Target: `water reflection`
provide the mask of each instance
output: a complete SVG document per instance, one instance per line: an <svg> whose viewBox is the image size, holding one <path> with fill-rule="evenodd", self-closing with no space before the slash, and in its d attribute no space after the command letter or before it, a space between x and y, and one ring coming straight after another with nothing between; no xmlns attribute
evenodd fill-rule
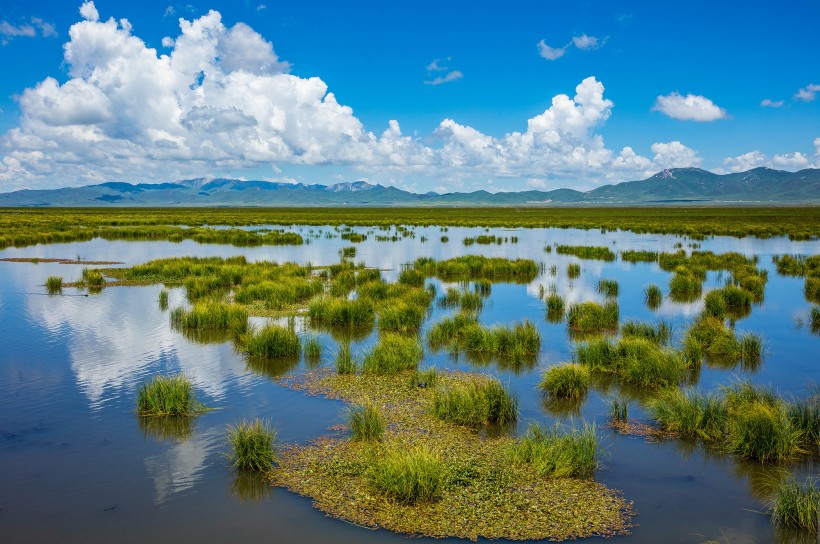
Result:
<svg viewBox="0 0 820 544"><path fill-rule="evenodd" d="M188 440L170 444L167 449L156 455L146 457L144 461L145 467L154 484L155 494L155 502L160 504L165 502L173 495L192 488L201 478L208 458L216 449L221 435L215 430L208 430Z"/></svg>
<svg viewBox="0 0 820 544"><path fill-rule="evenodd" d="M188 416L137 416L139 427L145 437L150 437L155 440L162 442L169 441L184 442L190 438L194 432L195 422L195 418Z"/></svg>
<svg viewBox="0 0 820 544"><path fill-rule="evenodd" d="M273 489L271 483L258 472L241 470L236 470L230 484L230 491L233 496L241 502L246 503L256 503L261 502L267 499L271 496Z"/></svg>

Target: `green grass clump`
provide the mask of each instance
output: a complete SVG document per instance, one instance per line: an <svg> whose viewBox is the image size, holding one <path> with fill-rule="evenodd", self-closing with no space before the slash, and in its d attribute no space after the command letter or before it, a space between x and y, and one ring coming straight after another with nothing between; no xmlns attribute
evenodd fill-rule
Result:
<svg viewBox="0 0 820 544"><path fill-rule="evenodd" d="M548 321L555 323L559 322L564 318L565 301L561 296L554 292L552 292L546 297L547 315Z"/></svg>
<svg viewBox="0 0 820 544"><path fill-rule="evenodd" d="M414 388L422 388L435 387L439 380L438 372L435 367L431 367L424 370L417 370L412 373L409 382L410 386Z"/></svg>
<svg viewBox="0 0 820 544"><path fill-rule="evenodd" d="M624 423L628 421L629 414L628 401L622 398L615 397L610 400L609 406L610 418L613 423Z"/></svg>
<svg viewBox="0 0 820 544"><path fill-rule="evenodd" d="M303 351L305 356L308 360L317 361L321 358L321 345L318 339L315 336L311 335L305 340L303 347Z"/></svg>
<svg viewBox="0 0 820 544"><path fill-rule="evenodd" d="M462 312L437 323L431 328L428 334L428 343L434 349L448 347L478 354L494 355L511 358L515 361L528 359L536 356L540 348L540 336L535 325L528 321L517 323L510 327L501 326L485 327L480 324L474 314Z"/></svg>
<svg viewBox="0 0 820 544"><path fill-rule="evenodd" d="M787 461L802 451L801 445L803 440L801 431L792 427L784 407L759 401L745 404L742 410L734 411L729 421L726 442L726 448L731 452L741 457L767 462Z"/></svg>
<svg viewBox="0 0 820 544"><path fill-rule="evenodd" d="M668 343L671 338L672 332L671 324L667 321L661 320L654 326L648 323L633 321L627 321L621 327L621 334L624 336L629 336L647 339L660 345L664 345Z"/></svg>
<svg viewBox="0 0 820 544"><path fill-rule="evenodd" d="M619 285L616 280L606 279L600 279L597 285L597 289L598 293L602 294L606 297L617 297L619 292Z"/></svg>
<svg viewBox="0 0 820 544"><path fill-rule="evenodd" d="M635 250L625 250L620 252L621 258L622 261L629 262L634 264L640 262L657 262L659 255L657 251Z"/></svg>
<svg viewBox="0 0 820 544"><path fill-rule="evenodd" d="M155 376L150 382L142 384L138 389L137 408L138 413L143 416L175 416L190 415L204 409L195 399L191 383L182 373L174 376Z"/></svg>
<svg viewBox="0 0 820 544"><path fill-rule="evenodd" d="M566 430L557 423L553 428L531 424L526 435L511 448L511 457L514 462L532 464L539 475L558 478L565 477L590 477L599 466L598 457L599 446L594 425L584 424L583 428Z"/></svg>
<svg viewBox="0 0 820 544"><path fill-rule="evenodd" d="M348 423L352 432L352 436L354 440L372 441L381 441L384 433L384 423L377 407L371 404L357 406L350 409L348 416Z"/></svg>
<svg viewBox="0 0 820 544"><path fill-rule="evenodd" d="M812 332L816 334L820 334L820 306L813 306L810 312L810 327Z"/></svg>
<svg viewBox="0 0 820 544"><path fill-rule="evenodd" d="M559 245L555 248L557 254L572 255L582 259L591 259L609 261L615 261L615 255L607 246L581 246Z"/></svg>
<svg viewBox="0 0 820 544"><path fill-rule="evenodd" d="M730 315L734 317L743 317L751 311L751 306L754 299L753 295L749 291L733 285L728 285L723 288L708 292L704 300L705 304L705 314L720 318Z"/></svg>
<svg viewBox="0 0 820 544"><path fill-rule="evenodd" d="M414 264L414 269L427 277L437 277L446 282L486 280L494 282L510 282L527 283L533 280L539 272L539 268L535 261L528 259L518 259L494 258L475 255L469 255L440 261L429 258L418 258Z"/></svg>
<svg viewBox="0 0 820 544"><path fill-rule="evenodd" d="M426 309L413 304L398 301L389 303L378 310L378 329L383 332L414 333L418 331L425 316Z"/></svg>
<svg viewBox="0 0 820 544"><path fill-rule="evenodd" d="M349 343L342 343L337 352L335 361L338 374L346 375L355 374L358 367L358 361L352 357L351 347Z"/></svg>
<svg viewBox="0 0 820 544"><path fill-rule="evenodd" d="M702 394L694 390L688 390L684 392L677 390L670 390L661 396L650 401L647 407L649 415L660 424L663 429L677 433L685 437L696 438L707 440L719 440L723 438L727 422L728 414L722 399L714 395Z"/></svg>
<svg viewBox="0 0 820 544"><path fill-rule="evenodd" d="M422 287L425 281L425 277L422 273L417 270L408 268L402 271L399 276L398 281L399 283L407 285L414 287Z"/></svg>
<svg viewBox="0 0 820 544"><path fill-rule="evenodd" d="M396 334L384 334L372 351L365 356L362 363L362 371L366 373L379 374L390 374L407 370L415 370L423 355L423 348L415 337L408 337Z"/></svg>
<svg viewBox="0 0 820 544"><path fill-rule="evenodd" d="M188 310L182 307L175 308L170 314L171 326L181 330L228 330L241 332L247 329L248 311L240 306L216 302L199 302Z"/></svg>
<svg viewBox="0 0 820 544"><path fill-rule="evenodd" d="M794 401L788 406L788 416L792 427L799 430L803 436L803 441L807 449L816 451L820 444L820 397L816 392L815 395L807 399Z"/></svg>
<svg viewBox="0 0 820 544"><path fill-rule="evenodd" d="M92 287L103 287L105 284L105 280L102 274L97 269L92 269L84 268L82 272L82 280L87 286Z"/></svg>
<svg viewBox="0 0 820 544"><path fill-rule="evenodd" d="M354 246L348 246L350 247L345 247L340 250L340 253L343 258L348 257L346 258L351 258L356 256L356 247Z"/></svg>
<svg viewBox="0 0 820 544"><path fill-rule="evenodd" d="M703 277L699 274L694 273L692 270L679 266L669 283L669 295L673 300L683 302L688 302L696 300L701 295L702 289Z"/></svg>
<svg viewBox="0 0 820 544"><path fill-rule="evenodd" d="M619 311L618 303L613 302L608 302L603 305L593 302L583 302L585 303L571 304L567 312L567 321L569 329L573 332L585 334L597 334L605 332L617 331L618 327Z"/></svg>
<svg viewBox="0 0 820 544"><path fill-rule="evenodd" d="M163 311L168 310L169 300L169 294L167 290L164 289L160 291L158 299L159 308Z"/></svg>
<svg viewBox="0 0 820 544"><path fill-rule="evenodd" d="M368 471L368 479L372 487L400 504L412 504L430 502L439 496L446 474L446 468L439 455L425 446L415 446L407 449L395 447L389 449L375 461Z"/></svg>
<svg viewBox="0 0 820 544"><path fill-rule="evenodd" d="M813 533L817 533L820 519L820 487L816 478L809 478L802 484L798 482L794 476L791 475L780 482L773 500L768 504L772 523L779 526L804 530Z"/></svg>
<svg viewBox="0 0 820 544"><path fill-rule="evenodd" d="M663 297L661 290L657 285L651 284L645 288L645 303L650 309L654 310L660 307Z"/></svg>
<svg viewBox="0 0 820 544"><path fill-rule="evenodd" d="M63 281L62 277L56 276L49 276L46 281L45 285L48 293L53 294L59 293L62 291Z"/></svg>
<svg viewBox="0 0 820 544"><path fill-rule="evenodd" d="M230 457L233 467L240 470L261 471L269 470L277 460L275 442L277 433L268 423L258 419L251 421L243 421L234 426L228 426L228 441L232 449Z"/></svg>
<svg viewBox="0 0 820 544"><path fill-rule="evenodd" d="M246 353L251 356L258 357L275 358L298 357L301 351L301 346L299 337L292 329L276 325L268 325L258 330L251 330L242 338L242 344Z"/></svg>
<svg viewBox="0 0 820 544"><path fill-rule="evenodd" d="M543 391L552 397L557 398L579 399L586 395L591 381L591 375L588 367L575 363L567 363L560 365L551 367L545 371L540 385Z"/></svg>
<svg viewBox="0 0 820 544"><path fill-rule="evenodd" d="M733 330L727 327L722 319L707 315L701 315L692 323L683 341L683 349L686 356L690 361L700 360L704 356L719 361L738 362L755 368L763 357L763 341L760 336L752 334L745 334L738 338Z"/></svg>
<svg viewBox="0 0 820 544"><path fill-rule="evenodd" d="M462 425L473 426L485 424L506 424L518 418L518 399L495 379L488 379L482 382L474 382L464 385L436 390L434 397L432 412L437 417L445 421Z"/></svg>
<svg viewBox="0 0 820 544"><path fill-rule="evenodd" d="M313 322L334 326L359 327L372 326L375 320L375 309L372 302L365 299L346 300L324 297L311 303L308 310L308 315Z"/></svg>
<svg viewBox="0 0 820 544"><path fill-rule="evenodd" d="M679 385L686 377L691 367L678 351L663 347L650 340L636 337L624 337L617 340L603 337L580 343L576 348L575 358L578 363L588 367L593 371L613 374L620 377L624 382L641 387L662 387Z"/></svg>
<svg viewBox="0 0 820 544"><path fill-rule="evenodd" d="M804 295L807 301L818 304L820 304L820 276L816 277L806 277L804 284Z"/></svg>
<svg viewBox="0 0 820 544"><path fill-rule="evenodd" d="M704 311L705 315L721 319L725 318L727 312L727 308L725 300L719 289L708 292L704 299Z"/></svg>
<svg viewBox="0 0 820 544"><path fill-rule="evenodd" d="M567 267L567 275L569 279L575 279L579 277L581 272L581 268L580 264L576 263L570 263Z"/></svg>

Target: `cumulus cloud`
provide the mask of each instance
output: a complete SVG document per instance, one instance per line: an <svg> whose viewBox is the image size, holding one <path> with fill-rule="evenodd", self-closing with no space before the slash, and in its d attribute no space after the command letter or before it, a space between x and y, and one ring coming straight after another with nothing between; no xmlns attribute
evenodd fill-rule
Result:
<svg viewBox="0 0 820 544"><path fill-rule="evenodd" d="M543 58L550 60L556 60L562 57L565 53L568 46L559 47L557 48L548 46L543 38L538 42L537 47L539 55Z"/></svg>
<svg viewBox="0 0 820 544"><path fill-rule="evenodd" d="M655 154L652 163L659 168L670 168L699 167L702 161L697 155L696 151L684 145L679 141L673 141L666 143L656 143L651 146L651 150Z"/></svg>
<svg viewBox="0 0 820 544"><path fill-rule="evenodd" d="M605 38L603 39L593 36L589 36L585 34L581 34L580 36L575 36L572 38L572 42L577 49L586 50L593 50L598 48L602 46L606 40Z"/></svg>
<svg viewBox="0 0 820 544"><path fill-rule="evenodd" d="M784 105L784 101L782 100L774 101L768 98L766 98L761 101L760 105L764 107L779 108L783 106Z"/></svg>
<svg viewBox="0 0 820 544"><path fill-rule="evenodd" d="M660 112L674 119L683 120L689 120L701 122L706 122L726 118L726 111L716 105L709 99L703 96L690 94L683 96L676 92L674 92L669 95L663 96L658 96L652 110Z"/></svg>
<svg viewBox="0 0 820 544"><path fill-rule="evenodd" d="M807 168L815 168L820 167L820 159L813 163L809 155L800 152L796 152L781 154L776 154L770 157L759 151L755 150L735 157L728 157L723 160L725 171L732 172L742 172L753 168L764 167L786 170L797 170ZM820 158L820 138L816 138L813 143L815 147L815 154Z"/></svg>
<svg viewBox="0 0 820 544"><path fill-rule="evenodd" d="M794 99L806 102L814 101L817 97L818 92L820 92L820 85L814 84L810 84L805 87L798 90L794 95Z"/></svg>
<svg viewBox="0 0 820 544"><path fill-rule="evenodd" d="M79 9L80 13L85 20L92 21L99 21L99 14L93 0L88 0L83 3Z"/></svg>

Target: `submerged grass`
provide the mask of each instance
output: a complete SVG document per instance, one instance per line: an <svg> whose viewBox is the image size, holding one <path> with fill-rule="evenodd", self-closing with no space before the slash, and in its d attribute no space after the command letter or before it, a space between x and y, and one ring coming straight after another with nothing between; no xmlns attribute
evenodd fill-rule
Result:
<svg viewBox="0 0 820 544"><path fill-rule="evenodd" d="M277 456L275 444L277 433L268 423L259 419L251 421L242 421L235 425L228 427L228 441L232 449L229 457L234 468L247 471L262 471L269 470L277 460Z"/></svg>

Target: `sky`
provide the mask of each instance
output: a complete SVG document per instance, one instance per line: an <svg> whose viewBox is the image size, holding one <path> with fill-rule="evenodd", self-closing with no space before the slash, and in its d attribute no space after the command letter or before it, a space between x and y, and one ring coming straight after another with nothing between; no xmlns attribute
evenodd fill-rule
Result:
<svg viewBox="0 0 820 544"><path fill-rule="evenodd" d="M783 2L496 2L361 1L349 2L248 0L172 3L165 1L2 1L0 13L0 191L85 185L110 181L165 182L204 176L324 184L362 180L419 192L547 190L562 187L585 190L604 184L645 178L664 168L698 167L725 174L762 166L791 171L820 166L820 48L817 41L820 7L818 0Z"/></svg>

